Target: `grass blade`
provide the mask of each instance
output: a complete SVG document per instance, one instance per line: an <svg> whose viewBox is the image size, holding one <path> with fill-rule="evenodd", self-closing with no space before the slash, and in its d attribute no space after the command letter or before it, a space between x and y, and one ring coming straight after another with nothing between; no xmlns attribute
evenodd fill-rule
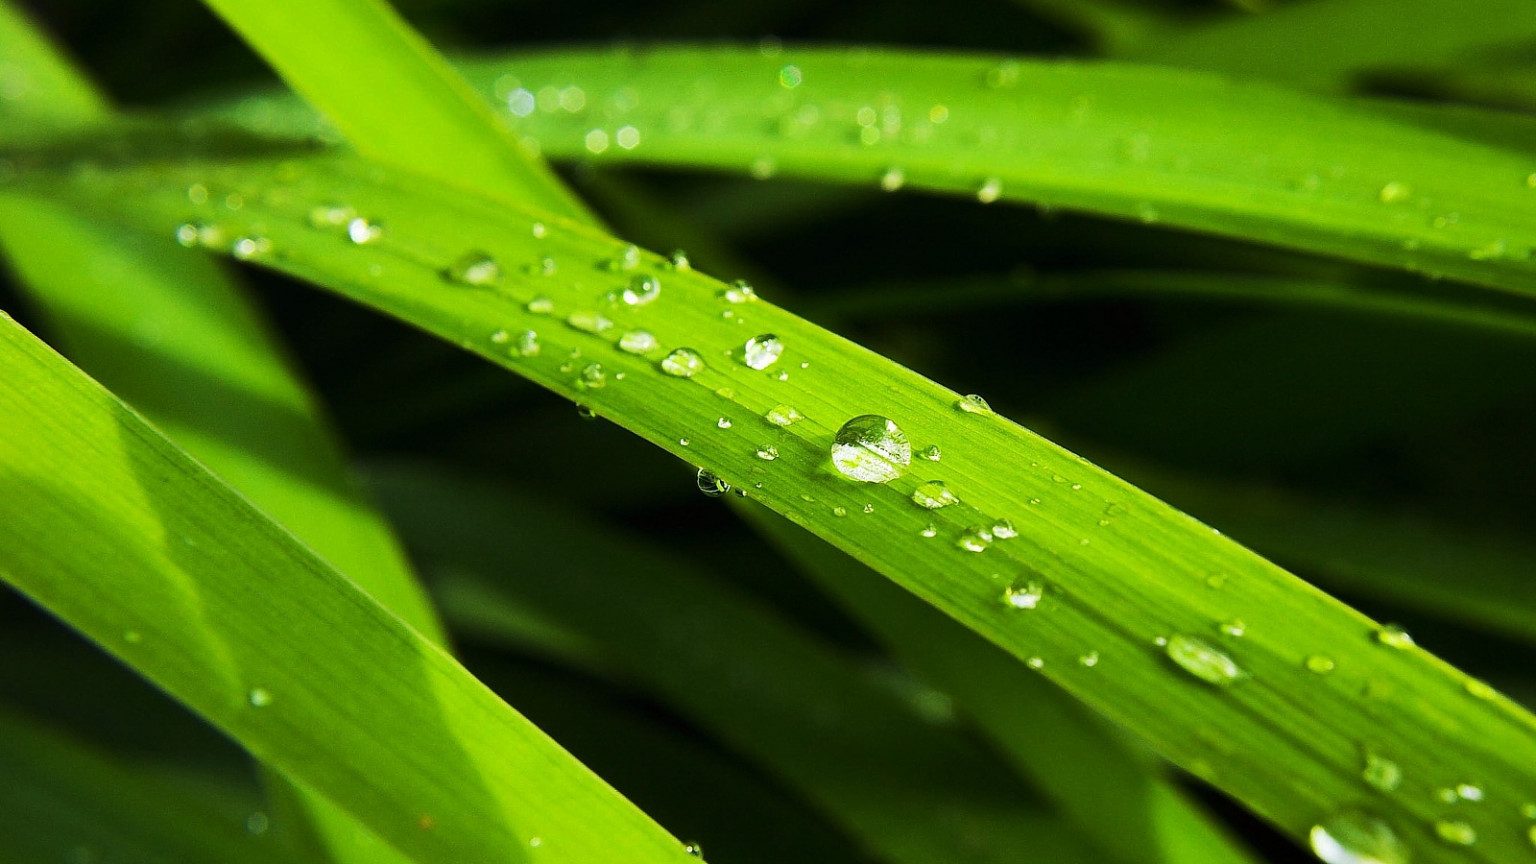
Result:
<svg viewBox="0 0 1536 864"><path fill-rule="evenodd" d="M326 115L360 153L383 163L417 171L449 183L515 201L530 201L572 218L585 218L586 210L535 157L525 152L451 67L383 0L206 0L208 4L262 54L297 92Z"/></svg>
<svg viewBox="0 0 1536 864"><path fill-rule="evenodd" d="M1418 861L1524 861L1529 848L1519 811L1536 761L1536 723L1517 706L1425 652L1378 641L1378 625L1154 498L1021 428L940 386L752 296L581 226L340 157L253 159L220 163L181 161L55 173L22 164L11 194L47 195L166 236L200 222L211 236L271 240L252 260L316 282L502 364L712 472L907 588L1021 659L1039 657L1040 672L1299 839L1321 822L1361 808L1384 815ZM827 464L834 433L852 416L873 413L895 419L916 447L941 446L942 461L915 459L907 474L888 484L854 482ZM315 206L337 201L392 227L360 244L308 221ZM1390 757L1402 766L1402 784L1390 795L1360 780L1362 748ZM761 371L742 363L745 339L768 332L788 346L776 366ZM1433 790L1466 782L1477 782L1491 805L1475 812L1449 812ZM216 198L239 193L248 204L238 213L187 204L184 191L191 182L206 182ZM668 351L694 347L706 364L691 376L666 375L657 365ZM932 510L913 504L920 485L941 479L963 503ZM1465 821L1479 838L1471 849L1443 845L1436 824ZM1038 580L1046 599L1028 612L1007 601L1007 590ZM625 303L622 289L649 291L647 276L665 286L660 303ZM656 337L655 348L622 350L614 342L640 328ZM781 403L805 418L784 427L764 419ZM1075 658L1097 650L1102 662L1086 669Z"/></svg>
<svg viewBox="0 0 1536 864"><path fill-rule="evenodd" d="M515 713L443 653L369 598L173 446L134 414L6 318L0 326L0 406L9 420L0 434L0 576L212 721L266 762L331 799L416 861L526 861L533 847L547 861L586 862L622 855L629 861L687 861L683 847ZM65 546L50 541L61 535L76 538Z"/></svg>

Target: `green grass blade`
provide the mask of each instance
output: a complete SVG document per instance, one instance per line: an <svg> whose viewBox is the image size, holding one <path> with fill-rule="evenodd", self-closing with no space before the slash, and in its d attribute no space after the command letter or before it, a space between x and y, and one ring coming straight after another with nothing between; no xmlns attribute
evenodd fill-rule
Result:
<svg viewBox="0 0 1536 864"><path fill-rule="evenodd" d="M6 318L0 328L0 409L9 420L0 431L0 576L190 706L268 763L339 804L410 857L421 862L525 861L537 850L540 859L559 862L688 860L680 845L498 699L441 651L368 597L173 446L137 416Z"/></svg>
<svg viewBox="0 0 1536 864"><path fill-rule="evenodd" d="M454 574L440 581L439 597L446 614L486 623L486 613L514 601L537 609L601 644L606 657L630 680L800 793L884 861L916 864L935 861L1016 862L1020 846L1037 843L1043 861L1095 860L1078 836L1055 820L992 757L949 728L934 726L892 693L876 687L839 653L687 562L599 522L581 519L551 506L421 471L386 471L375 474L382 499L418 559ZM511 523L524 529L514 533L501 528Z"/></svg>
<svg viewBox="0 0 1536 864"><path fill-rule="evenodd" d="M11 194L48 195L155 233L192 238L188 225L265 265L316 282L491 359L701 466L892 579L1022 659L1038 657L1041 673L1297 838L1339 812L1361 808L1385 815L1417 861L1525 861L1530 847L1518 809L1532 783L1536 723L1517 706L1427 653L1378 642L1376 624L1167 505L999 416L958 410L957 394L784 311L587 228L339 156L207 163L183 161L55 173L21 164ZM834 434L850 417L872 413L894 418L916 447L940 446L942 462L915 458L907 474L888 484L855 482L833 470L827 458ZM336 201L391 226L363 244L309 222L314 207ZM1401 764L1402 784L1390 795L1360 780L1363 747ZM787 346L776 366L756 371L740 361L746 338L773 333ZM1479 784L1489 804L1476 810L1450 810L1433 792L1462 782ZM663 374L657 361L681 345L695 348L708 365L689 378ZM923 482L944 480L963 503L932 511L917 507L911 497ZM213 201L235 192L247 203L239 212L188 204L184 190L192 182L208 183ZM1440 843L1436 823L1465 820L1480 838L1471 850ZM1005 589L1038 580L1046 598L1029 612L1005 602ZM615 346L620 335L640 328L656 336L656 347L633 353ZM646 289L645 276L659 279L661 300L633 305L621 299L622 288ZM782 403L806 418L784 428L764 419ZM1204 642L1229 656L1236 667L1194 650ZM1091 649L1102 661L1090 669L1075 659ZM1019 536L996 536L1005 519Z"/></svg>
<svg viewBox="0 0 1536 864"><path fill-rule="evenodd" d="M1213 863L1251 861L1181 791L1093 717L1065 699L1063 693L1000 650L850 558L763 509L746 503L735 508L873 633L908 667L955 699L959 711L970 716L995 745L1103 850L1119 862ZM1085 654L1077 661L1090 667L1098 662L1098 655ZM1102 830L1107 823L1117 826L1113 833Z"/></svg>
<svg viewBox="0 0 1536 864"><path fill-rule="evenodd" d="M242 821L230 819L201 800L44 725L6 710L0 710L0 805L0 843L11 861L162 860L248 864L269 861L280 852L268 837L253 836ZM284 860L305 861L285 855Z"/></svg>
<svg viewBox="0 0 1536 864"><path fill-rule="evenodd" d="M573 218L587 218L584 206L570 194L536 157L525 151L450 66L383 0L206 0L213 8L274 66L291 87L330 119L357 151L370 158L492 196L533 203Z"/></svg>
<svg viewBox="0 0 1536 864"><path fill-rule="evenodd" d="M8 3L0 3L0 43L5 49L8 77L6 98L0 101L0 115L8 122L20 117L31 123L62 124L98 119L109 110L106 101L87 79L77 73L42 31Z"/></svg>

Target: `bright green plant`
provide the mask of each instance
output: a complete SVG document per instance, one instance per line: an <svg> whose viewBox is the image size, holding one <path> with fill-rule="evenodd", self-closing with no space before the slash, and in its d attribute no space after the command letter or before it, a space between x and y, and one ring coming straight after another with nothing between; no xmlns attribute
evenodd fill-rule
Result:
<svg viewBox="0 0 1536 864"><path fill-rule="evenodd" d="M15 79L0 109L0 242L39 320L0 318L0 578L237 743L261 768L261 788L186 756L115 757L24 688L8 700L0 762L22 780L0 825L0 847L31 858L283 856L314 861L682 861L701 853L730 860L1209 862L1284 858L1286 836L1330 862L1522 861L1536 853L1536 721L1517 701L1531 679L1485 631L1529 642L1536 610L1515 531L1536 508L1499 428L1530 428L1535 163L1529 118L1470 105L1418 105L1351 92L1359 75L1478 62L1533 38L1532 28L1450 24L1440 5L1321 0L1207 26L1133 3L1033 4L1023 20L1063 22L1115 63L852 46L562 48L450 63L387 6L365 0L208 3L303 99L249 88L233 98L178 97L164 113L117 112L22 14L0 5L0 38ZM303 327L342 377L343 429L367 442L380 509L358 490L318 406L241 285L207 253L228 255L281 295L285 275L426 332L644 439L586 439L571 411L541 419L545 398L394 328L377 357L371 321L317 297L286 300L283 328ZM1472 676L1238 542L1245 541L1372 610L1419 616ZM1145 345L1099 344L1110 363L1070 346L1131 309ZM721 543L687 528L729 505L755 533ZM1143 489L1006 419L1019 407ZM1218 789L1266 822L1225 822L1201 804L1201 786ZM73 666L16 638L5 650L64 677ZM1429 47L1418 55L1373 38L1389 20ZM738 174L739 180L614 173L634 166ZM1279 72L1251 58L1280 45L1296 57ZM649 728L656 711L713 743ZM543 157L577 163L577 188L551 173ZM1238 539L1187 516L1142 488L1185 504ZM902 363L995 396L962 395ZM1318 27L1359 48L1303 43ZM676 503L679 485L726 501ZM412 466L386 457L425 437Z"/></svg>

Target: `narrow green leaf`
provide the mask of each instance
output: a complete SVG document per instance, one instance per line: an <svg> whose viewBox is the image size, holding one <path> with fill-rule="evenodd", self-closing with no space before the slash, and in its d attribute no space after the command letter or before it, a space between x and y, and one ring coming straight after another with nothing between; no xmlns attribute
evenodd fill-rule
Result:
<svg viewBox="0 0 1536 864"><path fill-rule="evenodd" d="M220 727L261 759L342 806L389 843L421 862L526 861L532 854L556 862L688 860L681 846L487 690L438 648L414 632L173 446L136 415L5 317L0 325L0 410L8 419L0 433L0 576Z"/></svg>
<svg viewBox="0 0 1536 864"><path fill-rule="evenodd" d="M30 123L65 124L97 119L108 110L106 101L84 77L78 74L42 31L8 3L0 3L0 43L5 49L7 68L6 96L0 103L0 116L9 122L14 118L23 118Z"/></svg>
<svg viewBox="0 0 1536 864"><path fill-rule="evenodd" d="M263 56L293 88L333 122L359 154L491 196L531 202L573 218L586 218L586 210L533 155L523 149L441 56L383 0L205 0Z"/></svg>
<svg viewBox="0 0 1536 864"><path fill-rule="evenodd" d="M53 173L22 165L12 194L51 195L149 231L192 238L197 223L222 238L266 237L272 244L252 260L316 282L494 360L696 463L882 573L1019 657L1038 658L1038 671L1297 838L1360 808L1382 815L1419 861L1525 861L1530 850L1520 813L1536 762L1536 723L1517 706L1423 651L1379 642L1377 625L1190 518L969 400L748 294L583 227L338 156L211 164L186 161ZM942 461L913 458L905 474L887 483L858 482L829 464L834 437L852 417L871 414L893 419L915 448L941 447ZM1434 824L1449 817L1434 790L1475 781L1489 804L1460 815L1479 835L1471 850L1441 844ZM361 243L308 221L315 206L339 201L390 229ZM1401 787L1388 795L1360 778L1365 748L1400 763ZM774 333L786 349L764 370L744 363L747 339ZM207 183L214 200L239 193L247 205L236 213L187 202L184 190L192 182ZM944 481L961 502L931 511L912 498L931 481ZM643 329L656 337L655 347L626 352L616 345L624 334ZM1043 601L1025 610L1008 598L1031 581L1040 582ZM625 302L624 289L649 294L648 276L661 286L652 303ZM696 350L704 366L662 360L683 346ZM788 417L781 404L803 417L784 427L767 418ZM1075 659L1091 649L1102 661L1086 668Z"/></svg>

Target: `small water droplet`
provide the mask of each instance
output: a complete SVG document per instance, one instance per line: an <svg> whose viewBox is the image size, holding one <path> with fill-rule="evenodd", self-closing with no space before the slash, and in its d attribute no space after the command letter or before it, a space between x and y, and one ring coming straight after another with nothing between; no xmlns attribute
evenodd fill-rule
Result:
<svg viewBox="0 0 1536 864"><path fill-rule="evenodd" d="M754 288L746 280L738 279L733 282L731 286L721 292L720 296L729 303L736 304L752 302L758 299Z"/></svg>
<svg viewBox="0 0 1536 864"><path fill-rule="evenodd" d="M976 195L978 202L985 204L993 203L1000 198L1002 191L1002 180L997 177L988 177L977 190Z"/></svg>
<svg viewBox="0 0 1536 864"><path fill-rule="evenodd" d="M767 421L777 426L786 427L804 418L800 412L791 406L780 404L766 412L764 416Z"/></svg>
<svg viewBox="0 0 1536 864"><path fill-rule="evenodd" d="M1381 202L1387 204L1400 203L1407 200L1412 194L1411 188L1406 184L1399 181L1390 181L1381 187L1377 196Z"/></svg>
<svg viewBox="0 0 1536 864"><path fill-rule="evenodd" d="M990 546L993 540L993 534L987 526L973 526L965 530L957 540L956 545L963 550L973 552L982 552Z"/></svg>
<svg viewBox="0 0 1536 864"><path fill-rule="evenodd" d="M841 506L834 506L831 511L834 517L842 518L847 516L847 509Z"/></svg>
<svg viewBox="0 0 1536 864"><path fill-rule="evenodd" d="M659 344L655 336L647 330L633 330L625 333L620 337L618 345L621 350L632 354L644 354L656 349Z"/></svg>
<svg viewBox="0 0 1536 864"><path fill-rule="evenodd" d="M1313 826L1309 835L1312 851L1326 864L1410 864L1409 850L1384 820L1357 810L1346 810L1332 816Z"/></svg>
<svg viewBox="0 0 1536 864"><path fill-rule="evenodd" d="M678 348L669 353L659 364L659 368L666 374L675 377L690 378L706 368L705 361L698 353L688 348Z"/></svg>
<svg viewBox="0 0 1536 864"><path fill-rule="evenodd" d="M1375 634L1376 641L1389 647L1401 650L1415 646L1413 638L1400 626L1393 624L1385 624Z"/></svg>
<svg viewBox="0 0 1536 864"><path fill-rule="evenodd" d="M767 333L750 338L746 341L743 351L743 361L748 367L758 370L764 369L778 361L783 352L784 348L782 341L775 334Z"/></svg>
<svg viewBox="0 0 1536 864"><path fill-rule="evenodd" d="M732 427L732 421L728 418L721 416L716 420L716 426L721 429L728 429Z"/></svg>
<svg viewBox="0 0 1536 864"><path fill-rule="evenodd" d="M597 418L597 413L595 409L589 406L577 403L575 407L578 417L584 420L593 420ZM566 366L562 367L562 371L568 371L569 363Z"/></svg>
<svg viewBox="0 0 1536 864"><path fill-rule="evenodd" d="M544 239L547 235L548 231L547 227L544 223L536 221L531 226L531 234L536 239Z"/></svg>
<svg viewBox="0 0 1536 864"><path fill-rule="evenodd" d="M1099 651L1089 651L1078 658L1080 665L1089 668L1096 667L1100 659Z"/></svg>
<svg viewBox="0 0 1536 864"><path fill-rule="evenodd" d="M947 489L946 485L942 481L935 480L922 483L911 496L911 500L919 506L928 509L938 509L959 503L960 499Z"/></svg>
<svg viewBox="0 0 1536 864"><path fill-rule="evenodd" d="M1043 668L1045 664L1044 659L1038 656L1033 656L1024 661L1029 668L1036 670Z"/></svg>
<svg viewBox="0 0 1536 864"><path fill-rule="evenodd" d="M1527 802L1520 807L1521 814L1526 818L1532 820L1536 820L1536 803Z"/></svg>
<svg viewBox="0 0 1536 864"><path fill-rule="evenodd" d="M911 462L911 447L906 435L893 420L877 415L868 414L854 417L845 423L835 435L831 448L831 456L834 467L843 475L861 482L886 483L905 474Z"/></svg>
<svg viewBox="0 0 1536 864"><path fill-rule="evenodd" d="M270 829L270 819L267 814L260 811L255 811L247 815L245 822L245 828L248 833L254 836L259 836L264 834Z"/></svg>
<svg viewBox="0 0 1536 864"><path fill-rule="evenodd" d="M272 696L270 692L265 689L257 687L250 690L248 694L248 701L251 706L259 708L269 706L272 700Z"/></svg>
<svg viewBox="0 0 1536 864"><path fill-rule="evenodd" d="M607 384L607 375L600 363L592 363L582 369L580 375L580 385L589 389L603 388Z"/></svg>
<svg viewBox="0 0 1536 864"><path fill-rule="evenodd" d="M902 168L893 166L885 171L880 178L880 185L883 191L894 192L900 190L905 183L906 177L905 172Z"/></svg>
<svg viewBox="0 0 1536 864"><path fill-rule="evenodd" d="M869 514L874 512L875 508L872 503L866 503L862 508L862 512Z"/></svg>
<svg viewBox="0 0 1536 864"><path fill-rule="evenodd" d="M1170 659L1188 673L1208 683L1218 686L1231 686L1245 675L1234 661L1225 653L1199 638L1182 635L1175 635L1169 638L1165 651Z"/></svg>
<svg viewBox="0 0 1536 864"><path fill-rule="evenodd" d="M983 415L990 415L994 413L990 406L982 396L974 394L968 394L955 402L955 407L962 412Z"/></svg>
<svg viewBox="0 0 1536 864"><path fill-rule="evenodd" d="M510 356L525 357L534 357L540 354L541 348L537 333L531 330L524 330L512 337L508 352Z"/></svg>
<svg viewBox="0 0 1536 864"><path fill-rule="evenodd" d="M1043 596L1043 586L1037 581L1016 582L1004 590L1004 601L1007 606L1016 609L1035 609Z"/></svg>
<svg viewBox="0 0 1536 864"><path fill-rule="evenodd" d="M686 252L683 250L679 249L672 252L669 259L669 263L674 271L689 271L692 269L691 264Z"/></svg>
<svg viewBox="0 0 1536 864"><path fill-rule="evenodd" d="M467 252L451 264L446 271L446 276L452 281L472 286L483 287L492 285L500 279L501 273L499 265L489 254L482 251L475 250Z"/></svg>
<svg viewBox="0 0 1536 864"><path fill-rule="evenodd" d="M533 298L526 304L526 308L530 313L539 314L549 314L553 312L554 308L554 303L552 299L546 296L541 295Z"/></svg>
<svg viewBox="0 0 1536 864"><path fill-rule="evenodd" d="M942 456L940 448L935 445L931 445L921 450L920 454L924 459L936 462L941 460Z"/></svg>
<svg viewBox="0 0 1536 864"><path fill-rule="evenodd" d="M375 241L383 235L383 226L360 217L354 217L347 223L347 236L352 243L361 245Z"/></svg>
<svg viewBox="0 0 1536 864"><path fill-rule="evenodd" d="M773 461L777 459L779 454L776 448L772 446L763 446L758 448L755 455L760 459L766 461Z"/></svg>
<svg viewBox="0 0 1536 864"><path fill-rule="evenodd" d="M566 319L566 323L573 328L585 332L595 334L601 334L615 326L612 321L599 313L586 310L578 310L570 314Z"/></svg>
<svg viewBox="0 0 1536 864"><path fill-rule="evenodd" d="M1402 778L1402 771L1398 764L1373 752L1367 751L1365 755L1366 762L1361 775L1363 780L1371 786L1384 792L1391 792L1397 790Z"/></svg>
<svg viewBox="0 0 1536 864"><path fill-rule="evenodd" d="M1527 176L1525 181L1528 188L1536 188L1536 173L1532 173Z"/></svg>
<svg viewBox="0 0 1536 864"><path fill-rule="evenodd" d="M272 248L272 243L269 238L257 236L258 237L238 237L231 246L230 252L237 260L251 260L270 253Z"/></svg>
<svg viewBox="0 0 1536 864"><path fill-rule="evenodd" d="M1466 846L1475 845L1477 838L1477 834L1474 828L1466 822L1457 820L1438 820L1434 826L1436 835L1444 842L1451 845Z"/></svg>
<svg viewBox="0 0 1536 864"><path fill-rule="evenodd" d="M1245 623L1239 619L1232 619L1220 625L1220 630L1225 634L1234 637L1241 637L1245 635L1246 629Z"/></svg>
<svg viewBox="0 0 1536 864"><path fill-rule="evenodd" d="M542 846L543 842L542 838L537 836L529 838L529 847L536 848Z"/></svg>
<svg viewBox="0 0 1536 864"><path fill-rule="evenodd" d="M723 495L731 489L730 485L715 474L707 469L700 468L696 476L696 484L698 489L708 497L718 497Z"/></svg>
<svg viewBox="0 0 1536 864"><path fill-rule="evenodd" d="M749 166L749 173L754 179L763 180L771 179L777 172L777 162L773 157L764 155L754 159Z"/></svg>
<svg viewBox="0 0 1536 864"><path fill-rule="evenodd" d="M736 393L733 388L727 387L721 387L714 390L714 395L722 399L731 400L735 399Z"/></svg>
<svg viewBox="0 0 1536 864"><path fill-rule="evenodd" d="M686 447L691 445L691 441L688 437L683 437L678 439L679 445Z"/></svg>
<svg viewBox="0 0 1536 864"><path fill-rule="evenodd" d="M920 535L925 538L931 538L936 537L938 532L936 526L932 524L930 524L920 531Z"/></svg>
<svg viewBox="0 0 1536 864"><path fill-rule="evenodd" d="M999 540L1016 538L1018 534L1017 530L1009 519L1001 519L996 521L992 527L991 531L994 537Z"/></svg>
<svg viewBox="0 0 1536 864"><path fill-rule="evenodd" d="M1305 665L1308 670L1318 674L1330 674L1336 667L1335 662L1329 657L1322 655L1314 654L1306 658Z"/></svg>
<svg viewBox="0 0 1536 864"><path fill-rule="evenodd" d="M778 74L778 79L780 86L786 89L795 89L803 83L803 73L799 67L791 64L781 67Z"/></svg>
<svg viewBox="0 0 1536 864"><path fill-rule="evenodd" d="M621 298L624 303L631 306L640 306L648 304L655 300L659 295L661 288L659 280L652 275L642 274L633 277L628 285L621 291Z"/></svg>
<svg viewBox="0 0 1536 864"><path fill-rule="evenodd" d="M339 204L322 204L312 208L308 214L309 223L315 228L338 228L350 222L356 218L356 212L352 207Z"/></svg>
<svg viewBox="0 0 1536 864"><path fill-rule="evenodd" d="M614 137L616 145L625 150L633 150L639 145L641 137L640 130L636 127L632 125L626 125L619 128L616 132Z"/></svg>
<svg viewBox="0 0 1536 864"><path fill-rule="evenodd" d="M1481 788L1473 784L1463 783L1456 786L1456 791L1459 797L1463 800L1471 802L1481 802L1484 797L1484 793Z"/></svg>
<svg viewBox="0 0 1536 864"><path fill-rule="evenodd" d="M141 643L143 638L142 633L136 630L128 630L123 633L123 640L130 644L137 644Z"/></svg>

